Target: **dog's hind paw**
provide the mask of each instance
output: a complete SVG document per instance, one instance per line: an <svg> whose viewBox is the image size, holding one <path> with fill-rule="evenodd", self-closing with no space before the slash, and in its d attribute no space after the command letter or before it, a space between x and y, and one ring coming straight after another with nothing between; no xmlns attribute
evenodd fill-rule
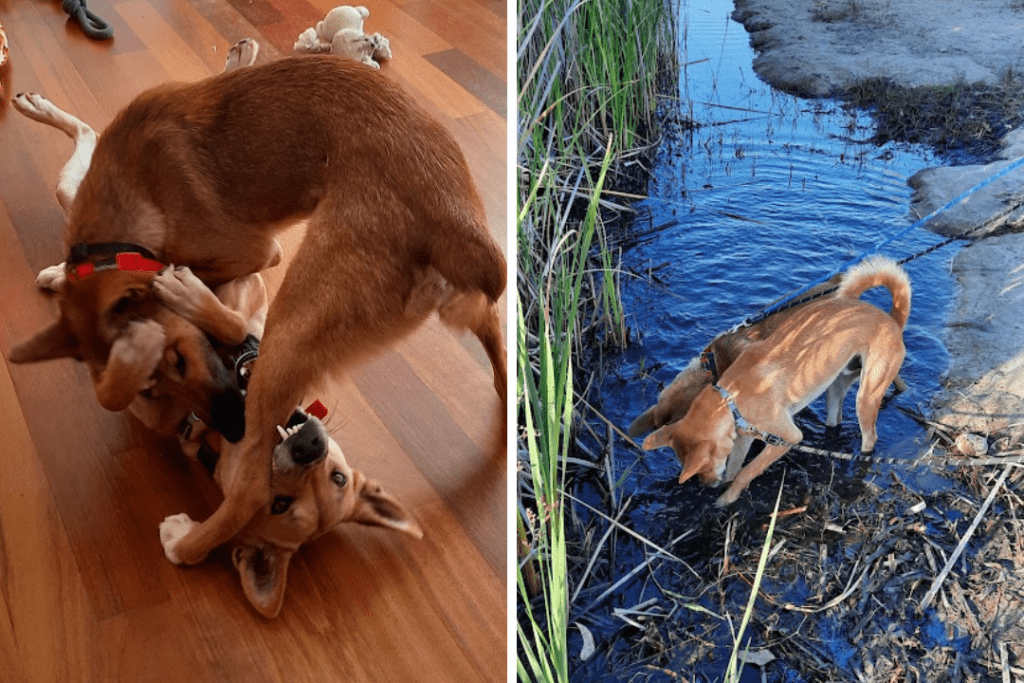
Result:
<svg viewBox="0 0 1024 683"><path fill-rule="evenodd" d="M245 38L235 43L229 50L223 71L226 72L250 66L255 62L259 52L259 45L257 41L251 38Z"/></svg>
<svg viewBox="0 0 1024 683"><path fill-rule="evenodd" d="M165 518L159 526L160 537L166 557L174 564L182 564L181 560L174 551L176 544L200 523L193 521L185 512Z"/></svg>

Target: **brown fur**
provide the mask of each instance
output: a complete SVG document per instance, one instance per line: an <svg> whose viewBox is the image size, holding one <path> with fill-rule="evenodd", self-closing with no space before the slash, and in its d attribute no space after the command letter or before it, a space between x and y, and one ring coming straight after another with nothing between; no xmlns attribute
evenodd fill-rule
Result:
<svg viewBox="0 0 1024 683"><path fill-rule="evenodd" d="M905 353L901 334L910 312L910 284L902 270L889 260L879 259L864 262L850 271L834 297L809 303L787 316L766 339L751 342L720 377L718 385L731 393L741 415L754 426L794 444L801 440L803 435L792 421L793 415L826 390L838 392L840 406L843 395L859 374L857 413L862 435L862 452L872 451L876 441L875 421L883 395L896 376ZM680 483L697 474L706 485L726 480L733 482L718 501L721 506L734 502L749 482L788 450L790 445L767 446L753 461L738 471L752 437L738 435L732 413L714 387L704 386L682 419L659 428L644 440L644 449L672 445L684 467ZM856 298L864 291L873 286L886 286L893 293L893 309L889 315ZM858 357L863 369L851 373L850 362Z"/></svg>
<svg viewBox="0 0 1024 683"><path fill-rule="evenodd" d="M495 390L505 400L506 370L496 304L505 287L505 260L485 225L484 212L463 157L451 135L381 73L331 56L303 56L229 73L194 84L163 86L142 94L118 115L100 138L72 207L66 243L128 241L148 248L165 262L186 265L213 287L265 268L279 256L274 233L296 220L308 219L308 231L270 309L259 363L252 377L245 406L246 432L240 444L224 446L221 482L226 500L208 520L164 544L169 557L184 563L198 563L215 547L233 538L271 502L276 481L266 463L279 438L274 426L284 423L308 387L327 373L350 366L411 331L434 309L448 322L470 322L493 364ZM119 302L129 288L122 272L107 272L65 284L59 321L15 352L19 362L71 354L104 371L112 367L108 352L125 330L112 325L103 302ZM111 277L102 297L80 296L79 285L101 275ZM140 308L129 302L134 317L145 319Z"/></svg>

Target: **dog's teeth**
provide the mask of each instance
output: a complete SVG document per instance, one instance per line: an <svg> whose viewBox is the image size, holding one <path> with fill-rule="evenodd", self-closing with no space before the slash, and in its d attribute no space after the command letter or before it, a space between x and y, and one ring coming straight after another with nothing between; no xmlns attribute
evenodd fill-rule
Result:
<svg viewBox="0 0 1024 683"><path fill-rule="evenodd" d="M281 426L277 424L277 429L280 436L281 436L282 440L286 440L287 439L289 435L287 431Z"/></svg>

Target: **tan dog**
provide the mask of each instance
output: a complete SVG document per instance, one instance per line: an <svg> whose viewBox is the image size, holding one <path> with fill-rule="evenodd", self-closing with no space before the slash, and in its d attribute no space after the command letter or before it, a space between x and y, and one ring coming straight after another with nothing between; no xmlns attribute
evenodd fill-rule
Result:
<svg viewBox="0 0 1024 683"><path fill-rule="evenodd" d="M682 419L659 428L642 443L645 450L671 445L684 466L679 483L698 474L705 484L716 484L724 480L733 482L717 502L723 506L734 502L749 482L803 438L791 417L828 389L830 402L829 424L837 424L843 396L859 375L857 413L862 436L862 452L871 452L877 439L875 425L881 400L898 373L905 353L901 334L909 316L911 289L906 273L892 261L879 258L863 262L849 271L834 297L811 302L789 315L767 339L750 343L721 376L716 386L704 386ZM857 297L874 286L886 286L893 294L893 309L888 315ZM736 473L754 436L768 442L760 455ZM749 434L739 435L744 425L750 425Z"/></svg>
<svg viewBox="0 0 1024 683"><path fill-rule="evenodd" d="M699 393L724 373L746 348L753 342L768 338L782 323L808 303L824 298L834 297L843 276L840 274L802 294L793 305L749 325L720 334L710 342L701 356L696 357L660 392L657 402L646 410L631 423L628 430L629 437L638 437L665 425L681 420ZM833 401L833 396L829 394L827 411L832 425L841 422L842 400L837 405ZM894 382L896 392L904 392L907 387L898 374Z"/></svg>
<svg viewBox="0 0 1024 683"><path fill-rule="evenodd" d="M203 282L215 287L257 271L280 258L274 233L297 220L308 219L306 236L269 311L260 362L253 373L245 406L245 436L237 446L225 446L218 470L225 501L202 525L177 515L160 526L166 554L173 562L196 563L271 510L279 490L293 491L293 474L269 467L283 426L311 384L376 352L409 332L435 310L446 324L474 331L493 364L495 390L505 399L506 376L503 339L496 304L505 287L505 260L486 227L483 209L463 157L451 135L384 75L356 63L327 56L305 56L234 71L195 84L163 86L142 94L114 119L97 143L73 203L66 241L77 260L67 267L74 270L104 257L92 247L121 241L147 249L162 263L187 264ZM140 336L138 327L148 327L152 303L146 285L155 275L110 268L67 280L61 293L59 321L17 348L13 356L21 362L66 356L79 357L94 368L98 387L139 381L121 358L166 358L164 341ZM314 519L306 526L318 530L328 515L314 506L301 508ZM357 484L353 476L330 484L340 489Z"/></svg>

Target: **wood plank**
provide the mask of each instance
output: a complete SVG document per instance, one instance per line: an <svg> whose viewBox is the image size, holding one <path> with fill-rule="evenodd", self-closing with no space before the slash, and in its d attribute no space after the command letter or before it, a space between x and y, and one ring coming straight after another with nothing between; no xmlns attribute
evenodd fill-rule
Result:
<svg viewBox="0 0 1024 683"><path fill-rule="evenodd" d="M469 2L454 3L435 0L419 0L406 4L402 10L427 25L444 26L444 40L459 46L459 51L495 78L504 82L506 77L506 22L504 14L499 16L490 11L480 11L480 6Z"/></svg>
<svg viewBox="0 0 1024 683"><path fill-rule="evenodd" d="M218 67L206 63L191 47L160 15L149 3L141 0L131 0L117 5L117 12L132 29L150 48L149 52L155 56L171 80L186 82L198 81L217 72Z"/></svg>
<svg viewBox="0 0 1024 683"><path fill-rule="evenodd" d="M85 680L90 679L87 654L92 645L92 616L84 586L58 513L6 364L0 365L0 437L5 445L5 455L0 460L0 519L2 523L3 562L1 575L6 612L0 630L0 654L5 680L10 673L12 680L30 680L36 683L65 680ZM0 223L6 222L6 216L0 213Z"/></svg>
<svg viewBox="0 0 1024 683"><path fill-rule="evenodd" d="M506 100L503 80L475 62L463 52L453 49L426 55L426 59L439 70L458 84L463 89L485 104L493 111L503 118L506 116Z"/></svg>

